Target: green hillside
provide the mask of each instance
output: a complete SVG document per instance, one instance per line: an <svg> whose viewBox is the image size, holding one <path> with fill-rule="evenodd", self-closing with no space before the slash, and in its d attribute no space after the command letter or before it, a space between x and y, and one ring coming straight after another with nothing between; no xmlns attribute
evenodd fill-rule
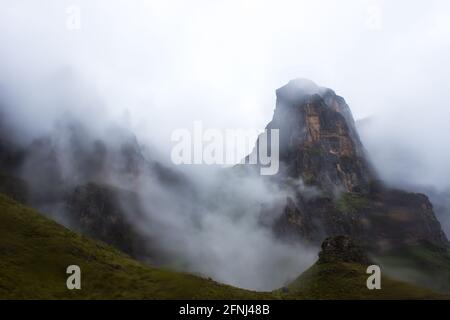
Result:
<svg viewBox="0 0 450 320"><path fill-rule="evenodd" d="M289 292L285 298L298 299L409 299L448 299L450 296L441 295L429 290L418 287L382 276L381 285L381 290L368 290L366 286L367 275L365 266L353 263L334 262L332 263L317 263L306 271L289 286Z"/></svg>
<svg viewBox="0 0 450 320"><path fill-rule="evenodd" d="M0 299L164 299L242 299L273 298L270 294L252 292L231 287L192 275L144 266L112 248L76 234L35 212L0 194ZM82 272L82 290L69 291L66 287L66 268L70 265L80 265Z"/></svg>
<svg viewBox="0 0 450 320"><path fill-rule="evenodd" d="M286 289L268 293L260 293L239 289L196 276L147 266L135 261L116 250L101 243L93 241L77 234L44 217L35 211L20 204L0 193L0 299L278 299L282 298L291 299L390 299L394 298L415 299L432 299L445 297L425 289L421 289L398 281L383 279L381 291L369 291L365 286L367 276L363 267L357 264L327 263L323 264L317 263L302 275ZM82 290L69 291L66 287L66 268L70 265L80 265L82 272Z"/></svg>
<svg viewBox="0 0 450 320"><path fill-rule="evenodd" d="M376 257L380 264L387 272L391 276L422 287L426 287L439 292L450 293L450 253L448 249L441 248L427 242L423 242L417 244L398 248L382 256Z"/></svg>

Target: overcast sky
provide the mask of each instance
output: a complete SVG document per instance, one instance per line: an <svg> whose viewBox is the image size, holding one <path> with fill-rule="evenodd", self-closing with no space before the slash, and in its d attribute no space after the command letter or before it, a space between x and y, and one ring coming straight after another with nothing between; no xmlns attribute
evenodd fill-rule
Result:
<svg viewBox="0 0 450 320"><path fill-rule="evenodd" d="M10 106L9 111L26 132L49 128L54 118L67 109L95 125L99 119L124 119L143 141L154 141L168 154L172 129L191 127L194 120L202 120L207 128L264 128L273 115L276 89L295 77L308 78L323 86L330 87L347 100L357 120L372 115L374 120L362 136L386 180L398 175L411 182L448 186L450 179L449 105L450 69L450 5L449 1L311 0L307 1L217 0L71 0L0 0L0 103ZM80 13L80 29L73 20L78 9Z"/></svg>

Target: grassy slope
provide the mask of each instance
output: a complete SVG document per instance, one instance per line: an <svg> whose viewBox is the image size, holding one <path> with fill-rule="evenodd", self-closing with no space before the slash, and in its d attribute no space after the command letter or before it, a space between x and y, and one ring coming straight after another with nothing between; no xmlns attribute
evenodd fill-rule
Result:
<svg viewBox="0 0 450 320"><path fill-rule="evenodd" d="M252 292L231 287L192 275L148 267L132 260L116 250L78 235L51 221L37 213L0 194L0 299L68 299L72 298L83 299L193 299L197 298L212 299L240 299L273 298L270 294ZM82 290L69 291L66 287L66 267L73 264L80 265L82 272Z"/></svg>
<svg viewBox="0 0 450 320"><path fill-rule="evenodd" d="M443 297L425 289L422 289L393 280L383 279L381 291L369 291L365 286L367 276L362 266L350 264L316 264L298 278L289 288L289 292L258 293L227 286L197 276L149 267L133 260L112 248L76 234L0 193L0 299L197 299L277 299L281 298L294 299L389 299L394 298L417 299L430 299ZM70 291L66 289L66 267L73 264L78 265L82 268L82 290Z"/></svg>
<svg viewBox="0 0 450 320"><path fill-rule="evenodd" d="M397 249L383 256L377 257L380 263L388 272L391 276L420 286L427 287L437 291L450 293L450 252L427 243L423 243Z"/></svg>
<svg viewBox="0 0 450 320"><path fill-rule="evenodd" d="M448 299L449 297L444 295L438 294L430 290L421 288L382 276L381 285L381 290L368 290L366 286L367 275L366 268L361 265L350 263L335 263L330 263L316 264L306 271L296 280L289 287L289 292L286 298L299 299L303 298L308 299Z"/></svg>

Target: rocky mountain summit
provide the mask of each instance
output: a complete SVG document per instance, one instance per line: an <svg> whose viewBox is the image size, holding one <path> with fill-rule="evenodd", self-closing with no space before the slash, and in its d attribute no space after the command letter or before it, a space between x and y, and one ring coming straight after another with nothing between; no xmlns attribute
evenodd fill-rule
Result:
<svg viewBox="0 0 450 320"><path fill-rule="evenodd" d="M448 241L433 211L433 206L425 195L390 189L381 182L372 166L358 134L352 114L345 100L330 89L320 87L311 81L303 79L295 79L276 91L277 100L273 118L265 129L279 129L280 171L276 179L282 184L293 185L295 196L288 198L284 209L274 226L275 233L281 238L291 241L306 240L319 245L328 236L347 235L361 242L367 247L377 250L386 250L400 245L426 241L442 247L448 247ZM305 188L296 189L297 184L291 182L300 180L304 186L315 190L315 196L306 193Z"/></svg>
<svg viewBox="0 0 450 320"><path fill-rule="evenodd" d="M370 191L371 184L375 178L356 129L350 109L343 98L336 95L331 89L321 88L309 80L299 79L291 81L285 86L276 91L277 100L273 120L268 124L267 129L278 129L280 133L280 159L282 163L282 173L292 178L299 178L308 184L317 186L323 191L331 195L335 195L341 192L357 192L366 193Z"/></svg>

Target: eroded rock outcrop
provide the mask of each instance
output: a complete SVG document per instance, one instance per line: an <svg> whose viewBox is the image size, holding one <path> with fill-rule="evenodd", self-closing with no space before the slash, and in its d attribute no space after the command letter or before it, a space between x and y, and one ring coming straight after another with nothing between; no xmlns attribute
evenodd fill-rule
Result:
<svg viewBox="0 0 450 320"><path fill-rule="evenodd" d="M104 242L119 249L136 258L141 258L148 255L149 241L137 227L137 221L142 223L147 219L140 206L139 197L134 193L109 186L90 183L89 184L77 187L66 196L65 205L67 213L67 217L72 228L87 236Z"/></svg>
<svg viewBox="0 0 450 320"><path fill-rule="evenodd" d="M364 265L369 265L371 262L361 246L357 244L348 236L337 236L325 239L321 246L321 250L319 254L319 258L318 263L332 263L337 262L356 263Z"/></svg>
<svg viewBox="0 0 450 320"><path fill-rule="evenodd" d="M355 127L353 117L349 108L344 99L336 95L332 90L319 87L312 82L302 79L298 79L290 82L285 86L277 90L277 100L273 120L268 124L267 129L278 129L280 134L280 150L281 172L289 177L302 179L305 183L317 186L323 191L331 195L335 195L341 192L369 192L374 175Z"/></svg>
<svg viewBox="0 0 450 320"><path fill-rule="evenodd" d="M272 121L268 124L267 129L279 129L280 171L275 180L284 185L288 185L291 180L300 180L308 187L312 187L317 191L315 197L305 196L304 190L292 189L295 196L288 198L285 206L273 228L278 237L290 241L305 240L319 245L326 238L331 236L348 235L373 250L386 250L400 245L409 244L425 240L442 247L448 247L448 241L433 211L433 206L425 195L387 188L378 179L359 137L351 111L343 98L338 96L331 89L321 88L309 80L297 79L278 89L276 107Z"/></svg>

